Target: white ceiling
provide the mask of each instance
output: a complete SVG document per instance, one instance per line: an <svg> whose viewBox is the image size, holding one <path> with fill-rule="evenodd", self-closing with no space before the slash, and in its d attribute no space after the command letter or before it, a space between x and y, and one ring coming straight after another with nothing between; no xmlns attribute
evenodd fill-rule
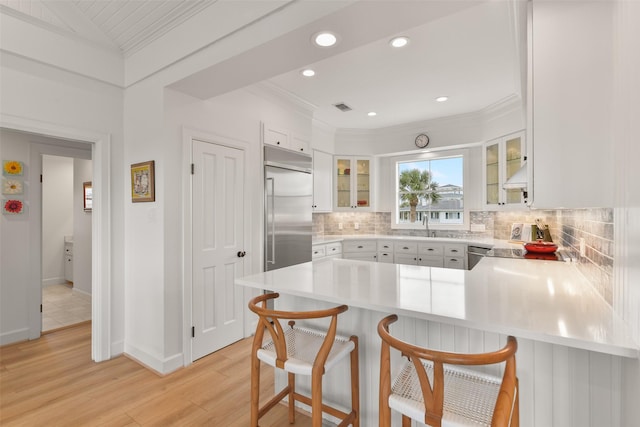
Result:
<svg viewBox="0 0 640 427"><path fill-rule="evenodd" d="M400 2L396 0L346 2L344 13L336 12L282 38L273 46L285 60L272 55L279 66L270 64L253 73L240 73L227 62L222 81L215 72L203 73L184 87L186 92L202 93L204 98L260 81L266 86L304 102L314 110L314 118L335 128L374 129L478 111L504 100L520 97L522 83L513 4L514 0L469 0L454 2L419 0ZM212 0L0 0L0 4L41 22L69 31L94 42L120 50L125 57L138 50L216 2ZM334 29L342 39L336 48L319 49L311 45L309 37L320 28ZM410 36L409 46L393 50L387 42L394 35ZM316 71L316 77L304 78L299 72L308 66ZM335 103L347 103L353 111L342 112L334 107ZM244 56L238 63L265 58L261 56ZM434 98L447 95L450 101L439 103ZM215 92L213 81L226 83ZM376 111L377 117L367 117L368 111Z"/></svg>
<svg viewBox="0 0 640 427"><path fill-rule="evenodd" d="M315 105L315 118L339 128L352 128L371 129L477 111L509 98L520 95L520 82L516 46L509 14L508 1L485 2L398 33L411 38L408 46L398 49L391 48L388 37L308 65L317 72L313 78L304 78L298 68L270 79L270 83ZM333 105L342 102L351 107L352 111L342 112ZM435 102L437 96L449 96L447 102ZM371 111L378 113L374 118L366 115Z"/></svg>

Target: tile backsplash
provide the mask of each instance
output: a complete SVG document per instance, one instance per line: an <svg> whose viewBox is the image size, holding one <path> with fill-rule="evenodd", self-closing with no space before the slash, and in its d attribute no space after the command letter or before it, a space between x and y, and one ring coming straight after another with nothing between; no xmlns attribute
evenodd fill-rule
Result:
<svg viewBox="0 0 640 427"><path fill-rule="evenodd" d="M609 208L586 209L535 210L521 211L471 211L470 216L470 224L484 224L485 232L474 232L455 230L439 230L435 232L436 237L491 237L503 240L509 240L512 223L526 223L533 224L537 218L549 226L553 241L578 262L578 267L587 280L591 283L608 303L612 305L613 293L613 244L614 232L613 209ZM391 214L386 212L358 213L339 213L313 214L313 237L323 237L335 235L350 235L369 234L392 235L425 236L425 230L395 230L391 228ZM580 240L584 238L585 256L580 256Z"/></svg>

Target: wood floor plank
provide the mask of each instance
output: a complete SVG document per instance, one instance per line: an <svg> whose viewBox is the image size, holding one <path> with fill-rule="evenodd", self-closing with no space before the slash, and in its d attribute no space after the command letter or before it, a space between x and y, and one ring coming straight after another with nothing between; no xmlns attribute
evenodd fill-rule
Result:
<svg viewBox="0 0 640 427"><path fill-rule="evenodd" d="M40 339L0 347L0 424L4 427L45 425L71 427L76 426L100 426L119 427L142 426L201 426L242 427L249 425L250 373L249 354L252 340L246 339L196 361L190 366L164 377L123 356L99 363L91 362L91 324L82 324L75 327L60 330L44 335ZM279 405L261 419L260 427L277 427L289 425L286 406ZM262 369L261 400L266 401L273 394L274 378L272 369ZM293 426L311 426L310 418L301 412Z"/></svg>

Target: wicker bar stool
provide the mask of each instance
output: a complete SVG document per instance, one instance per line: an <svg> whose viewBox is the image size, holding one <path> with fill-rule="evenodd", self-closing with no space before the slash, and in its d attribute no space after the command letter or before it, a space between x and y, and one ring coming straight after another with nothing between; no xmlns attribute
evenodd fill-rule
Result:
<svg viewBox="0 0 640 427"><path fill-rule="evenodd" d="M412 345L393 337L389 332L389 325L397 320L397 315L390 315L381 320L378 325L378 333L383 341L381 348L379 422L380 427L389 427L391 423L391 409L402 413L402 427L409 427L412 419L433 427L450 426L519 426L518 380L516 374L515 354L517 350L517 340L510 335L505 347L495 352L478 354L464 354L435 351ZM390 348L395 348L409 359L392 384L390 369ZM461 368L456 365L487 365L496 364L505 362L503 378L483 374L469 369Z"/></svg>
<svg viewBox="0 0 640 427"><path fill-rule="evenodd" d="M251 427L258 427L258 420L284 398L288 396L289 414L289 423L295 423L295 400L311 406L312 427L322 427L322 413L324 412L342 420L339 426L350 426L359 427L359 377L358 340L356 336L344 337L337 335L337 316L349 308L345 305L323 310L299 312L270 310L266 306L267 300L278 298L279 294L269 293L251 299L248 305L250 310L260 316L253 342L251 358ZM351 412L347 413L322 403L322 389L323 375L345 357L350 355L351 379ZM261 362L282 369L288 373L288 384L260 409L259 404L260 371ZM314 319L330 318L330 325L327 331L295 326L295 320ZM302 395L295 390L295 375L304 375L311 376L311 396ZM265 330L269 332L268 341L264 336ZM288 327L281 324L288 319Z"/></svg>

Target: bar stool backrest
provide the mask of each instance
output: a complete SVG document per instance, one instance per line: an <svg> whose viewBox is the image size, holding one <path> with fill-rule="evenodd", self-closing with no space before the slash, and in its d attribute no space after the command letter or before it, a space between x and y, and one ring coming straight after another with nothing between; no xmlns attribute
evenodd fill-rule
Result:
<svg viewBox="0 0 640 427"><path fill-rule="evenodd" d="M390 348L395 348L410 359L415 368L421 386L425 407L425 418L424 423L436 427L441 426L443 414L444 396L444 365L488 365L506 362L502 381L493 413L491 426L509 426L514 412L517 414L517 382L515 354L517 350L517 342L514 337L509 336L505 347L495 352L476 354L466 354L437 351L410 344L394 337L389 332L389 325L393 323L399 318L395 315L389 315L381 320L378 325L378 333L382 340L381 354L380 401L381 421L383 417L383 411L389 411L388 402L382 402L389 397L391 390L390 363ZM429 380L426 370L421 360L431 361L433 365L433 385ZM519 423L516 419L512 425ZM388 413L384 416L390 417Z"/></svg>
<svg viewBox="0 0 640 427"><path fill-rule="evenodd" d="M326 318L330 318L330 324L326 336L313 364L314 368L324 366L336 337L338 315L348 310L348 305L342 305L328 309L311 311L284 311L268 309L266 304L268 300L278 298L279 293L267 293L254 298L250 300L248 306L250 310L259 316L254 342L259 343L263 341L264 331L268 331L275 348L277 357L276 362L276 366L282 369L288 358L287 347L284 331L281 324L280 320L289 320L289 324L292 328L296 320L304 320Z"/></svg>

